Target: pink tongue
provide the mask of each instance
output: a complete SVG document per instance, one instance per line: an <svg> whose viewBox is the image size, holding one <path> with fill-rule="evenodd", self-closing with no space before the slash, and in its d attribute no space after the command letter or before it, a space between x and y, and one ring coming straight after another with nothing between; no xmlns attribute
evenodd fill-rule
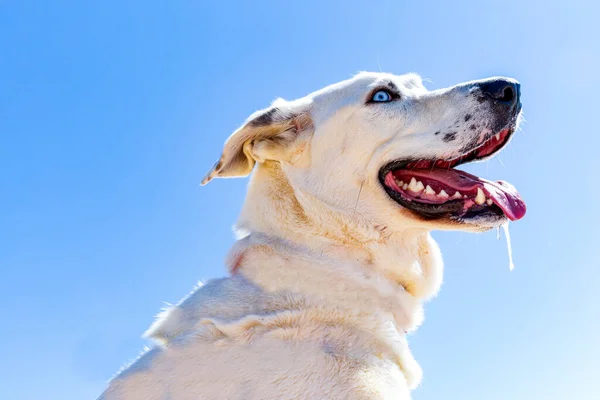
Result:
<svg viewBox="0 0 600 400"><path fill-rule="evenodd" d="M484 191L487 192L487 197L491 198L497 206L498 206L503 210L505 214L512 222L520 219L526 214L526 205L514 186L504 181L491 182L480 178L480 180L484 186Z"/></svg>
<svg viewBox="0 0 600 400"><path fill-rule="evenodd" d="M440 182L462 192L467 192L475 190L479 187L485 192L487 197L492 199L493 202L502 209L505 214L512 222L522 218L526 212L526 206L514 186L506 182L502 181L492 182L467 173L463 171L453 169L449 170L436 168L431 170L427 169L416 169L411 171L410 174L416 177L430 178Z"/></svg>

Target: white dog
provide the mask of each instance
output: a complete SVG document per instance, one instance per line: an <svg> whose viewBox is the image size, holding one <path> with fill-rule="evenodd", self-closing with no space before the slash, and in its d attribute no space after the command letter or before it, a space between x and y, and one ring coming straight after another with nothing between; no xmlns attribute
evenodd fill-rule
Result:
<svg viewBox="0 0 600 400"><path fill-rule="evenodd" d="M436 228L483 231L523 217L526 207L514 188L509 183L488 181L453 168L460 164L493 156L509 141L517 125L521 109L519 84L512 79L498 78L469 82L441 90L427 91L417 75L398 76L382 73L361 73L351 79L327 87L295 101L276 100L270 108L254 113L227 141L221 158L206 176L203 184L217 177L242 177L253 172L237 227L239 238L228 255L229 278L211 281L159 316L146 335L159 343L114 378L101 398L106 400L319 399L410 399L410 390L420 383L421 372L408 347L404 336L422 321L422 303L438 291L443 273L440 251L428 232Z"/></svg>

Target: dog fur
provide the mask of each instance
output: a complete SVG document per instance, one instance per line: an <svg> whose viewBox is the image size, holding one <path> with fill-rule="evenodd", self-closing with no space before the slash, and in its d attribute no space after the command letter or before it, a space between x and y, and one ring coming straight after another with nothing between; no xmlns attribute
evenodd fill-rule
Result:
<svg viewBox="0 0 600 400"><path fill-rule="evenodd" d="M422 303L436 294L441 284L443 268L440 250L429 234L432 229L486 230L505 222L501 219L464 221L451 218L428 219L400 206L385 193L378 178L379 168L393 160L406 158L453 159L484 140L507 118L477 96L477 81L429 92L416 74L399 76L382 73L361 73L351 79L327 87L295 101L276 100L271 107L254 113L227 141L221 157L202 182L218 177L237 177L252 174L244 206L236 226L238 238L227 258L230 276L200 286L178 304L161 313L145 335L158 343L115 377L101 398L105 400L270 399L410 399L410 391L420 383L421 371L410 352L405 336L422 322ZM367 102L371 93L383 86L399 93L400 100L383 106Z"/></svg>

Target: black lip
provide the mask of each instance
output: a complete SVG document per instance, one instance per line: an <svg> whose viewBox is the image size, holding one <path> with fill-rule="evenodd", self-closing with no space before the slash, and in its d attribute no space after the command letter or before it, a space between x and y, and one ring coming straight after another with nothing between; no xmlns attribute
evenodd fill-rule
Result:
<svg viewBox="0 0 600 400"><path fill-rule="evenodd" d="M475 151L479 147L475 147L471 149L465 149L463 153L467 156L462 156L458 158L458 162L457 162L451 167L453 168L459 165L466 164L470 162L477 161L484 161L493 157L494 156L505 147L506 147L511 140L516 129L516 120L510 123L509 126L505 126L500 129L496 130L496 133L501 132L506 129L508 129L508 133L503 142L496 150L487 156L479 157L476 156ZM487 140L488 140L494 135L491 135Z"/></svg>
<svg viewBox="0 0 600 400"><path fill-rule="evenodd" d="M385 183L385 178L389 172L393 170L404 169L412 162L422 161L423 158L415 159L409 158L391 161L380 169L378 176L380 183L390 198L403 207L414 212L424 219L429 220L441 219L466 220L478 219L489 220L497 220L505 218L504 212L495 204L491 205L471 206L467 212L463 212L463 207L464 201L459 199L446 202L442 204L428 204L403 198L401 194L388 187ZM478 158L474 151L477 147L465 152L468 156L458 158L451 168L454 169L460 165L475 161L480 161L488 159L492 157L504 148L510 141L514 133L516 126L516 119L510 123L509 127L504 127L496 132L500 132L506 128L510 129L503 143L497 150L487 156ZM437 159L430 159L434 164ZM520 103L517 108L520 110Z"/></svg>
<svg viewBox="0 0 600 400"><path fill-rule="evenodd" d="M460 156L454 159L455 161L451 168L452 168L475 161L484 161L494 156L505 147L508 145L514 134L516 127L516 121L513 121L509 126L505 126L495 132L497 133L503 131L504 129L508 129L508 134L505 138L501 146L494 152L484 157L477 157L474 151L478 148L466 149L464 152L465 156ZM380 181L384 180L386 175L390 170L405 169L409 163L427 160L422 158L407 158L392 161L381 168L379 174ZM450 160L436 159L429 159L429 161L434 162L439 160L448 161Z"/></svg>
<svg viewBox="0 0 600 400"><path fill-rule="evenodd" d="M464 220L477 218L481 218L489 220L497 220L505 218L504 212L495 204L490 205L472 206L467 212L463 212L463 208L464 200L457 199L440 204L432 204L422 203L405 199L402 195L385 185L385 175L392 169L398 169L392 167L387 169L387 172L383 173L384 169L382 169L379 175L379 179L382 186L390 198L403 207L418 214L422 218L428 220L445 219ZM411 161L398 161L399 165L406 164Z"/></svg>
<svg viewBox="0 0 600 400"><path fill-rule="evenodd" d="M417 213L422 217L426 219L436 219L446 217L458 216L463 207L463 200L455 200L440 204L427 204L414 201L410 201L403 198L402 195L389 188L380 177L380 181L388 196L405 208Z"/></svg>

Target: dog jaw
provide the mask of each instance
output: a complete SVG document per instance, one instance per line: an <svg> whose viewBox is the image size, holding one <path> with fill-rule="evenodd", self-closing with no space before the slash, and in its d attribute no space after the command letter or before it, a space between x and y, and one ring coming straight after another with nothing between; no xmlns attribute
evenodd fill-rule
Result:
<svg viewBox="0 0 600 400"><path fill-rule="evenodd" d="M257 233L303 247L309 252L355 263L366 270L373 271L403 287L409 294L421 300L429 299L438 291L441 284L443 268L439 249L426 230L416 225L407 224L405 230L393 231L382 225L377 225L360 215L352 212L334 208L307 192L293 189L279 163L272 162L258 165L250 181L245 203L236 227L239 238ZM239 263L236 258L235 264L239 269Z"/></svg>

